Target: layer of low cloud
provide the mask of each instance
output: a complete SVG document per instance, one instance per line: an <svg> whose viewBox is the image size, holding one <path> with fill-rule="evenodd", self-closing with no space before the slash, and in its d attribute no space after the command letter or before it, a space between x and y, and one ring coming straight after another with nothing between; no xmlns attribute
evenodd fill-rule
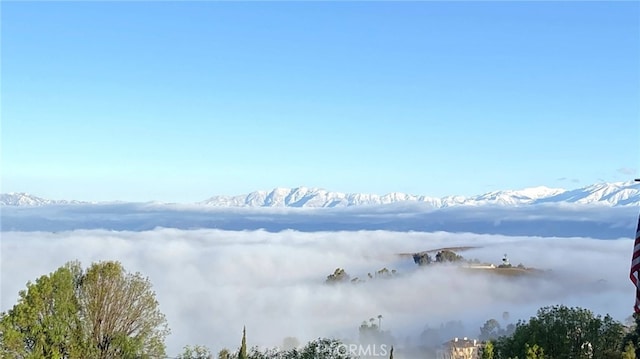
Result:
<svg viewBox="0 0 640 359"><path fill-rule="evenodd" d="M182 346L189 344L204 344L216 351L224 347L236 349L239 345L242 327L246 325L250 345L278 346L286 336L295 336L302 342L319 337L331 336L357 340L357 328L363 320L382 314L382 329L388 329L401 343L407 338L415 342L426 325L434 327L451 320L461 320L465 325L463 336L476 337L483 322L492 317L499 319L504 311L511 312L511 321L532 316L540 306L559 304L585 307L602 314L609 313L621 321L631 314L634 291L627 276L632 247L632 239L605 240L586 238L533 237L441 232L347 231L306 232L292 230L272 232L262 230L240 231L209 229L188 230L160 228L143 231L79 230L52 232L28 232L6 231L2 233L2 277L1 310L7 310L15 303L18 291L24 288L26 282L54 270L69 260L80 260L85 266L97 260L119 260L129 271L139 271L151 279L163 312L167 315L172 332L168 340L169 354L177 354ZM451 246L477 246L462 253L465 257L498 264L506 252L514 265L519 263L549 271L543 276L517 279L470 273L451 267L418 268L410 258L400 258L396 253L408 253ZM363 278L381 268L397 269L402 276L389 280L370 280L357 285L324 285L324 279L338 267L344 268L349 274Z"/></svg>
<svg viewBox="0 0 640 359"><path fill-rule="evenodd" d="M341 230L345 231L368 230L412 231L433 232L437 231L526 236L593 237L601 239L613 239L624 238L635 233L637 207L610 207L601 205L549 204L516 207L510 206L451 207L436 210L423 203L408 202L376 206L358 206L343 208L215 208L189 205L123 204L28 207L2 207L2 231L67 231L79 229L106 229L120 231L137 231L152 230L158 227L185 229L211 228L229 230L253 230L264 229L271 232L278 232L289 229L307 232Z"/></svg>

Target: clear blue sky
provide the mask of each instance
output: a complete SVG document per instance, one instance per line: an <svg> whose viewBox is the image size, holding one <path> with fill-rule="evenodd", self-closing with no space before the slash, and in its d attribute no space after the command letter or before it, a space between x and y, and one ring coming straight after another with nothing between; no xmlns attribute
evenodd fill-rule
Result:
<svg viewBox="0 0 640 359"><path fill-rule="evenodd" d="M276 187L311 186L337 191L383 193L396 191L437 196L454 194L471 195L498 189L514 189L542 185L573 188L598 182L628 180L639 174L640 160L640 8L639 2L178 2L1 2L2 192L23 191L55 199L199 201L215 194L237 194Z"/></svg>

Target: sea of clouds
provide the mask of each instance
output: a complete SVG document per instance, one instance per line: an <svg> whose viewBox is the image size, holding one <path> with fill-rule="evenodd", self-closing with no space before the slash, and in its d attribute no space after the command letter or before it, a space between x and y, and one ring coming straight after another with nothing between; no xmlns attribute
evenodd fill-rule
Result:
<svg viewBox="0 0 640 359"><path fill-rule="evenodd" d="M99 260L118 260L130 271L138 271L151 279L162 311L166 314L172 332L167 341L169 355L178 354L184 345L203 344L216 352L223 348L235 349L239 346L242 329L246 325L249 346L269 347L281 345L285 337L295 337L302 343L320 337L333 337L356 342L360 322L382 315L382 329L391 331L398 345L418 345L423 330L453 320L463 321L464 327L457 336L478 337L480 325L490 318L501 319L504 312L509 312L510 322L529 318L542 306L560 304L585 307L599 314L610 313L615 319L623 321L631 314L634 294L628 275L636 216L635 211L555 209L566 218L567 227L556 236L518 235L510 233L470 233L450 226L447 231L422 231L410 228L395 229L392 218L427 221L445 217L441 212L433 218L416 212L402 213L378 208L368 212L361 209L349 215L332 213L296 212L289 216L283 211L251 211L253 218L243 212L201 211L196 214L223 223L216 217L220 212L237 221L265 224L271 217L277 228L255 229L176 228L144 227L161 222L158 215L150 222L148 213L131 211L104 221L103 229L97 229L96 213L69 215L69 210L46 216L55 229L16 228L17 216L25 223L44 216L41 211L3 213L0 311L10 309L27 282L54 270L68 261L79 260L86 266ZM545 270L543 275L520 277L499 276L465 271L449 266L419 268L411 258L397 255L454 246L476 247L459 253L464 257L499 264L505 252L512 263ZM509 217L501 212L477 214L474 221L497 228L507 220L543 226L550 212L515 211ZM324 279L338 267L366 281L359 284L326 285ZM397 270L400 275L392 279L368 279L366 275L384 267ZM599 228L609 234L598 236L568 236L563 233L583 233L584 229L568 228L580 224L587 228ZM173 209L175 223L194 222L192 213L183 209ZM137 216L139 229L114 229L112 223L134 223ZM334 230L328 218L350 225L349 230ZM305 218L314 228L325 222L324 230L298 228ZM279 228L288 217L294 229ZM77 225L62 229L57 224L71 222ZM621 227L628 235L615 238ZM448 223L461 222L460 217L447 219ZM83 230L82 219L93 225ZM386 230L381 215L389 221ZM169 216L164 208L161 216Z"/></svg>

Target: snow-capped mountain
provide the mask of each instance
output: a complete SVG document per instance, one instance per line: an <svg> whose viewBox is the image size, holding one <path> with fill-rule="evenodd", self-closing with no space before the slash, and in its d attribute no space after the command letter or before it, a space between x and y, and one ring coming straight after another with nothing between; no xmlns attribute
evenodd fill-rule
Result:
<svg viewBox="0 0 640 359"><path fill-rule="evenodd" d="M615 183L600 183L573 190L567 190L558 188L536 187L519 190L510 190L496 191L470 197L458 196L449 196L441 198L395 192L382 195L374 194L333 192L318 188L299 187L295 188L276 188L270 191L256 191L245 195L229 196L215 196L196 204L211 207L308 207L315 208L389 204L403 202L423 203L433 208L440 208L456 206L469 206L498 205L513 206L531 204L558 203L599 204L610 206L640 206L640 182L617 182ZM79 204L88 202L43 199L26 193L9 193L0 195L0 206L41 206L57 204Z"/></svg>
<svg viewBox="0 0 640 359"><path fill-rule="evenodd" d="M490 204L515 205L532 203L538 200L563 193L566 190L543 187L530 188L518 191L496 191L473 197L455 196L449 196L441 198L395 192L383 195L371 194L330 192L323 189L302 187L292 189L286 188L277 188L271 191L257 191L246 195L232 196L216 196L199 203L207 206L230 207L339 207L388 204L402 202L415 202L424 203L434 208L448 207L459 205L479 205Z"/></svg>
<svg viewBox="0 0 640 359"><path fill-rule="evenodd" d="M46 199L39 197L26 193L8 193L4 194L0 194L0 205L7 206L38 206L53 205L76 204L88 203L90 202L60 200L56 200Z"/></svg>
<svg viewBox="0 0 640 359"><path fill-rule="evenodd" d="M640 183L632 182L618 182L597 184L574 190L567 190L558 188L538 187L528 188L521 190L507 190L490 192L485 194L470 197L458 196L449 196L440 198L400 193L391 193L383 195L355 193L330 192L323 189L302 187L294 188L277 188L271 191L256 191L246 195L232 196L215 196L199 203L207 206L230 207L338 207L386 204L401 202L415 202L424 203L434 208L439 208L463 205L467 206L496 205L515 205L564 202L585 204L598 203L611 206L628 205L640 205Z"/></svg>

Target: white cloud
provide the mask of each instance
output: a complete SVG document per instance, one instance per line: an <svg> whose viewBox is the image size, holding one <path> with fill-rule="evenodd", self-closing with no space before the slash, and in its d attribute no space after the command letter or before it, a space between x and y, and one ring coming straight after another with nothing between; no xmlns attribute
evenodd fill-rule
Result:
<svg viewBox="0 0 640 359"><path fill-rule="evenodd" d="M246 325L250 345L279 345L285 336L295 336L302 342L321 336L357 337L357 326L364 320L382 313L384 326L403 342L406 336L417 338L425 325L436 326L448 320L463 320L468 332L460 335L477 336L479 326L490 317L500 318L502 312L509 311L513 321L531 316L541 306L562 303L590 308L599 313L609 312L619 321L631 314L633 290L627 275L632 247L631 239L603 240L584 238L551 238L469 234L374 231L314 232L307 233L289 230L280 232L246 231L156 229L142 232L95 230L79 230L55 233L45 232L2 232L2 311L10 308L27 281L54 270L67 261L78 259L85 265L98 260L120 260L128 270L139 271L150 278L173 332L168 340L169 354L175 354L186 344L204 344L215 350L238 347L242 326ZM548 275L538 278L517 279L470 274L453 268L443 267L421 270L409 259L400 258L394 254L468 244L479 247L462 253L465 257L498 263L505 252L513 262L550 270ZM351 276L366 277L366 273L385 267L399 270L403 275L397 279L371 281L358 285L327 286L322 282L336 267L344 267Z"/></svg>

